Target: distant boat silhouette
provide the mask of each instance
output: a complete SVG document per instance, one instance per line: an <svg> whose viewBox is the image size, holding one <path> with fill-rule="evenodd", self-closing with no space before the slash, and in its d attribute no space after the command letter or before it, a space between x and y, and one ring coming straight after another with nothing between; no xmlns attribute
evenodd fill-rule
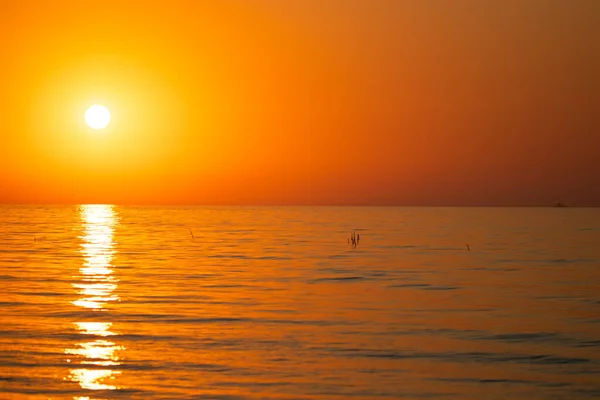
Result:
<svg viewBox="0 0 600 400"><path fill-rule="evenodd" d="M562 203L559 202L555 204L555 207L566 207L566 205Z"/></svg>

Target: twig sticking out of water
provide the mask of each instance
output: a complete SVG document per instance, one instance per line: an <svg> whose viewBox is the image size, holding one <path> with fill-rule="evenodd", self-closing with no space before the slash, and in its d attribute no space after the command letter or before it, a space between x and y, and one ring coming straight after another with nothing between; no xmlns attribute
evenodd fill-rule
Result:
<svg viewBox="0 0 600 400"><path fill-rule="evenodd" d="M466 244L467 250L470 251L471 251L469 246L470 245Z"/></svg>
<svg viewBox="0 0 600 400"><path fill-rule="evenodd" d="M355 232L352 232L352 233L349 239L348 238L348 243L352 245L353 248L356 248L360 240L360 235Z"/></svg>
<svg viewBox="0 0 600 400"><path fill-rule="evenodd" d="M195 240L195 237L192 231L190 229L189 231L193 240Z"/></svg>

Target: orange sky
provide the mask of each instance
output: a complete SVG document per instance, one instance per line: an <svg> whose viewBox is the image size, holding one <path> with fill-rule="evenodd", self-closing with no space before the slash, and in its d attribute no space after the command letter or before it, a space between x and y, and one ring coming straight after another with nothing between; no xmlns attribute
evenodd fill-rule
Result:
<svg viewBox="0 0 600 400"><path fill-rule="evenodd" d="M600 205L600 0L406 1L398 0L128 1L5 1L0 2L0 85L0 203L255 204L506 205L547 205L560 201L572 205ZM82 120L86 108L98 102L110 108L113 119L107 130L93 132Z"/></svg>

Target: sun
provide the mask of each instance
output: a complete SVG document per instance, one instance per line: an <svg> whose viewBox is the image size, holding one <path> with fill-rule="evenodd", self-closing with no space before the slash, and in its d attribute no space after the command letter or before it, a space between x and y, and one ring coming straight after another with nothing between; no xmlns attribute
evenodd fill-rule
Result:
<svg viewBox="0 0 600 400"><path fill-rule="evenodd" d="M105 107L101 105L93 105L86 111L85 116L85 120L88 126L92 128L97 130L105 128L110 122L111 116L109 110Z"/></svg>

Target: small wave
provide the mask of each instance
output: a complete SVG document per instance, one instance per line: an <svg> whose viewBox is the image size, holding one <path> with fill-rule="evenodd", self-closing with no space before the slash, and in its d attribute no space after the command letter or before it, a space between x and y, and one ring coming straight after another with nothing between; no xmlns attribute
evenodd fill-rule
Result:
<svg viewBox="0 0 600 400"><path fill-rule="evenodd" d="M291 260L291 257L277 256L262 256L254 257L245 255L229 254L230 255L224 254L217 254L215 255L208 255L207 258L226 259L231 259L254 260L279 260L277 261Z"/></svg>
<svg viewBox="0 0 600 400"><path fill-rule="evenodd" d="M199 286L203 288L257 288L260 286L255 285L239 284L200 284Z"/></svg>
<svg viewBox="0 0 600 400"><path fill-rule="evenodd" d="M456 286L435 286L431 285L433 286L425 287L424 286L423 290L455 290L460 288Z"/></svg>
<svg viewBox="0 0 600 400"><path fill-rule="evenodd" d="M413 246L416 248L420 250L429 251L464 251L467 249L464 247L439 247L419 246Z"/></svg>
<svg viewBox="0 0 600 400"><path fill-rule="evenodd" d="M365 274L366 275L370 277L384 277L389 275L390 274L386 271L370 271Z"/></svg>
<svg viewBox="0 0 600 400"><path fill-rule="evenodd" d="M213 274L208 273L204 274L198 274L184 275L184 278L187 279L203 279L218 278L223 276L223 274Z"/></svg>
<svg viewBox="0 0 600 400"><path fill-rule="evenodd" d="M422 287L430 286L427 284L400 284L396 285L390 285L389 287L405 288Z"/></svg>
<svg viewBox="0 0 600 400"><path fill-rule="evenodd" d="M497 310L493 308L416 308L410 310L410 312L423 313L423 312L434 313L483 313L481 312L488 313ZM461 331L464 332L466 331Z"/></svg>
<svg viewBox="0 0 600 400"><path fill-rule="evenodd" d="M461 268L461 270L470 271L481 271L500 272L508 272L519 271L519 268L508 268L488 267L474 267L472 268Z"/></svg>
<svg viewBox="0 0 600 400"><path fill-rule="evenodd" d="M508 343L550 343L561 346L580 347L593 347L600 346L600 340L588 340L551 332L547 332L525 333L521 332L513 333L491 334L487 334L475 331L468 334L468 339L501 341Z"/></svg>
<svg viewBox="0 0 600 400"><path fill-rule="evenodd" d="M573 390L573 393L587 396L591 396L595 398L600 398L600 389L575 389L577 390Z"/></svg>
<svg viewBox="0 0 600 400"><path fill-rule="evenodd" d="M319 268L316 272L322 273L326 273L345 274L349 274L357 271L355 270L357 269L339 268L331 267L329 268Z"/></svg>
<svg viewBox="0 0 600 400"><path fill-rule="evenodd" d="M398 284L396 285L388 285L388 287L393 288L405 288L423 290L455 290L460 288L456 286L431 285L429 284Z"/></svg>
<svg viewBox="0 0 600 400"><path fill-rule="evenodd" d="M437 274L441 273L440 271L436 270L430 270L424 269L420 270L404 269L399 269L394 271L394 274Z"/></svg>
<svg viewBox="0 0 600 400"><path fill-rule="evenodd" d="M455 359L462 361L495 362L509 362L531 364L552 364L556 365L561 364L577 364L588 363L592 360L585 358L562 357L550 355L511 354L507 353L493 353L473 352L471 353L456 353L447 355L443 355L444 358Z"/></svg>
<svg viewBox="0 0 600 400"><path fill-rule="evenodd" d="M40 396L40 388L44 388L43 393L50 396L58 396L62 395L75 396L81 393L81 390L77 389L60 389L48 387L48 381L41 378L32 382L28 381L23 382L18 388L3 387L1 392L6 393L32 395ZM147 391L131 388L116 388L111 390L111 396L120 395L138 395L142 393L147 394Z"/></svg>
<svg viewBox="0 0 600 400"><path fill-rule="evenodd" d="M345 277L337 277L319 278L307 281L310 283L329 282L352 281L363 280L366 278L359 276L347 276Z"/></svg>
<svg viewBox="0 0 600 400"><path fill-rule="evenodd" d="M587 263L592 263L598 261L594 259L566 259L558 258L556 259L500 259L496 261L499 263L510 263L515 264L532 263L555 264L564 264Z"/></svg>
<svg viewBox="0 0 600 400"><path fill-rule="evenodd" d="M20 302L4 302L0 301L0 307L13 307L27 305L32 303ZM0 335L2 332L3 331L0 331Z"/></svg>
<svg viewBox="0 0 600 400"><path fill-rule="evenodd" d="M486 334L479 332L469 336L470 339L500 341L508 343L550 343L561 346L580 347L593 347L600 346L600 340L588 340L551 332L521 333L523 332L498 334Z"/></svg>
<svg viewBox="0 0 600 400"><path fill-rule="evenodd" d="M349 349L329 349L332 351L343 354L349 357L383 358L386 359L417 359L421 358L438 359L455 362L502 363L539 364L553 365L590 363L592 360L585 358L564 357L542 354L543 355L480 352L446 352L442 353L424 352L389 352L381 350L357 349L351 348Z"/></svg>
<svg viewBox="0 0 600 400"><path fill-rule="evenodd" d="M290 260L293 258L282 256L262 256L260 257L254 257L251 259L260 260Z"/></svg>
<svg viewBox="0 0 600 400"><path fill-rule="evenodd" d="M209 255L205 256L208 258L227 259L248 259L251 258L245 255L240 255L232 254L228 255L224 254L216 254L214 255Z"/></svg>
<svg viewBox="0 0 600 400"><path fill-rule="evenodd" d="M348 254L339 254L335 255L331 255L327 257L330 259L345 259L350 257L350 255Z"/></svg>
<svg viewBox="0 0 600 400"><path fill-rule="evenodd" d="M64 296L69 296L73 295L69 293L53 292L20 292L20 295L27 296L38 296L45 297Z"/></svg>
<svg viewBox="0 0 600 400"><path fill-rule="evenodd" d="M600 345L600 340L593 340L589 341L582 341L576 344L575 343L575 347L599 347Z"/></svg>
<svg viewBox="0 0 600 400"><path fill-rule="evenodd" d="M149 323L151 324L157 322L181 324L195 324L202 323L206 324L217 323L242 323L255 321L251 318L235 317L216 317L198 318L192 317L157 314L131 314L127 315L121 315L119 319L120 321L124 321L140 323Z"/></svg>
<svg viewBox="0 0 600 400"><path fill-rule="evenodd" d="M428 380L432 381L454 383L454 382L461 383L491 384L515 384L532 385L542 387L563 387L572 386L572 384L563 382L548 382L528 380L523 379L489 378L488 379L482 378L429 378Z"/></svg>
<svg viewBox="0 0 600 400"><path fill-rule="evenodd" d="M553 333L538 332L540 333L518 333L498 334L489 336L487 339L495 340L508 341L518 342L527 341L543 341L554 340L561 336L557 334Z"/></svg>

